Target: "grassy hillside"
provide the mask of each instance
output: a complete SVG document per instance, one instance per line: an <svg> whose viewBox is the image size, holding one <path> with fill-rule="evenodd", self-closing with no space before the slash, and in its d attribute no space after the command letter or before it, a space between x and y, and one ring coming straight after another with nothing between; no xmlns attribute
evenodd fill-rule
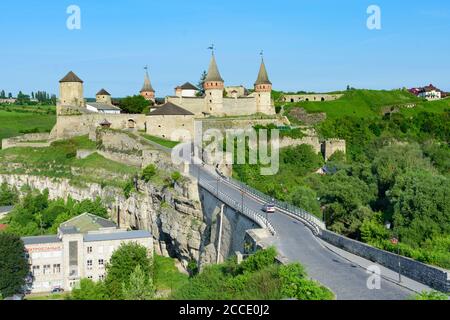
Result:
<svg viewBox="0 0 450 320"><path fill-rule="evenodd" d="M112 185L122 187L130 180L132 176L138 173L140 169L127 166L107 159L95 153L84 159L76 159L76 149L96 149L95 143L89 141L87 137L78 137L71 140L56 142L47 148L13 148L5 150L0 150L0 173L41 175L51 177L65 178L69 179L74 183L89 183L89 182Z"/></svg>
<svg viewBox="0 0 450 320"><path fill-rule="evenodd" d="M56 122L55 107L53 106L21 106L7 105L9 106L0 105L0 140L6 138L17 136L29 132L49 132L53 127Z"/></svg>
<svg viewBox="0 0 450 320"><path fill-rule="evenodd" d="M381 116L384 108L391 106L399 106L412 103L418 105L413 109L401 108L401 112L411 114L417 113L421 111L439 112L443 112L446 108L450 108L450 99L433 102L427 102L405 91L399 90L386 91L364 90L353 90L345 92L343 97L335 101L287 103L285 109L287 114L293 108L300 107L311 113L318 112L325 112L328 119L335 119L347 116L362 118L373 118Z"/></svg>

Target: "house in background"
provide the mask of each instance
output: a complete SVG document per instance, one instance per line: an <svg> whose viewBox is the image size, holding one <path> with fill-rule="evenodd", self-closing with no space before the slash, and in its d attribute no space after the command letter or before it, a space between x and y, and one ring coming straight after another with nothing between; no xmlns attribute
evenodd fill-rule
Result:
<svg viewBox="0 0 450 320"><path fill-rule="evenodd" d="M441 90L435 87L434 85L430 84L430 85L423 87L410 89L409 92L421 98L423 98L429 101L439 100L447 96L446 95L442 90Z"/></svg>
<svg viewBox="0 0 450 320"><path fill-rule="evenodd" d="M197 97L199 90L197 87L192 84L188 82L186 82L186 83L182 85L175 88L175 95L178 97Z"/></svg>
<svg viewBox="0 0 450 320"><path fill-rule="evenodd" d="M114 114L118 114L122 113L120 108L113 105L112 102L111 96L105 89L101 89L96 95L96 102L88 102L86 103L86 107L88 111L96 113Z"/></svg>

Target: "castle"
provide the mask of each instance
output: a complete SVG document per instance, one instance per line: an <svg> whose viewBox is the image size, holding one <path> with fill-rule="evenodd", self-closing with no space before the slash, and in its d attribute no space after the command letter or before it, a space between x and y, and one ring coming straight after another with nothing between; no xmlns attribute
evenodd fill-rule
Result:
<svg viewBox="0 0 450 320"><path fill-rule="evenodd" d="M172 138L172 133L182 130L193 136L196 119L201 119L231 116L249 116L257 114L276 116L274 104L271 96L272 84L269 79L264 60L262 57L258 75L254 85L254 91L250 93L242 87L225 87L225 81L221 77L214 52L213 51L203 87L204 95L198 96L199 90L189 82L175 88L175 95L166 97L163 104L157 105L155 91L151 83L148 71L145 72L144 84L139 94L155 105L148 114L121 114L120 109L112 104L111 95L103 88L96 96L96 102L85 102L83 82L76 74L71 71L60 81L60 96L57 108L57 123L51 134L51 138L58 139L87 134L99 127L106 122L114 129L131 129L144 131L148 134L166 138ZM178 137L179 141L187 139L188 135Z"/></svg>

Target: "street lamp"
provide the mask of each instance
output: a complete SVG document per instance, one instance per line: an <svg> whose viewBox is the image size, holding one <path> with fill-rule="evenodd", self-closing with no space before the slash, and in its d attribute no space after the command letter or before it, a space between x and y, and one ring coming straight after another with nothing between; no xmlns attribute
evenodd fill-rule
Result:
<svg viewBox="0 0 450 320"><path fill-rule="evenodd" d="M242 188L241 192L242 200L241 205L242 203L241 211L242 209L242 213L244 213L244 198L245 192Z"/></svg>
<svg viewBox="0 0 450 320"><path fill-rule="evenodd" d="M217 177L216 180L217 178L217 197L219 197L219 179L221 178Z"/></svg>
<svg viewBox="0 0 450 320"><path fill-rule="evenodd" d="M397 246L398 267L398 275L399 279L398 282L400 283L402 282L401 271L401 261L399 239L400 238L398 233L394 233L394 237L390 240L392 244ZM390 230L391 228L391 224L389 221L385 223L385 225L386 229Z"/></svg>

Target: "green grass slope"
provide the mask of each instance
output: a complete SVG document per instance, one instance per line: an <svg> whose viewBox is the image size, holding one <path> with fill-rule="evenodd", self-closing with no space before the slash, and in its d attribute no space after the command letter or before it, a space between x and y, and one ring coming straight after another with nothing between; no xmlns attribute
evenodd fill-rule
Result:
<svg viewBox="0 0 450 320"><path fill-rule="evenodd" d="M30 131L48 132L52 129L56 122L56 116L54 111L55 107L47 106L36 106L32 107L20 106L0 106L0 140L6 138L17 136Z"/></svg>
<svg viewBox="0 0 450 320"><path fill-rule="evenodd" d="M385 107L394 106L399 106L411 103L415 103L420 108L426 108L433 103L424 101L406 91L400 90L385 91L369 90L353 90L344 92L344 97L334 101L287 103L285 109L288 113L293 108L300 107L311 113L318 112L325 112L328 119L334 119L345 116L352 116L360 118L368 118L379 117ZM439 110L445 105L449 107L450 100L439 101L439 105L433 105L432 109Z"/></svg>

